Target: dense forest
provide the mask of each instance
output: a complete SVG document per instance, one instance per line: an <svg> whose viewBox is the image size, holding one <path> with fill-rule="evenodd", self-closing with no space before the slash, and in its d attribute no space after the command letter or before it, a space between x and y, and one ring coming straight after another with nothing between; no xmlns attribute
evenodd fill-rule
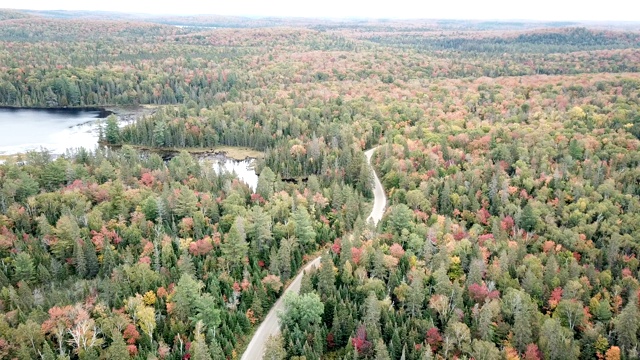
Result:
<svg viewBox="0 0 640 360"><path fill-rule="evenodd" d="M640 243L640 31L564 23L425 21L330 21L207 17L163 18L1 10L0 15L0 106L18 107L154 106L155 111L121 127L113 116L104 125L100 148L71 150L58 157L45 151L22 154L0 165L0 359L239 359L257 326L304 263L322 254L321 266L304 275L300 293L285 295L281 335L269 340L264 359L404 359L636 359L640 357ZM260 175L255 193L232 174L218 174L208 162L188 152L222 146L250 148L265 155L254 163ZM384 218L378 226L365 222L372 200L372 174L363 151L377 146L372 162L389 198ZM170 161L144 148L179 151Z"/></svg>

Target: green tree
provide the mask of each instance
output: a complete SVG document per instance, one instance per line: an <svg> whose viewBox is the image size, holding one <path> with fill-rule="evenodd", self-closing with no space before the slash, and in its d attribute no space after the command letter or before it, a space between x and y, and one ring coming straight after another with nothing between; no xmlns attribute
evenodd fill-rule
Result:
<svg viewBox="0 0 640 360"><path fill-rule="evenodd" d="M375 360L391 360L388 350L383 340L378 338L375 344Z"/></svg>
<svg viewBox="0 0 640 360"><path fill-rule="evenodd" d="M76 273L80 278L85 278L87 274L87 267L86 256L82 245L81 240L77 240L74 244L74 256L73 256Z"/></svg>
<svg viewBox="0 0 640 360"><path fill-rule="evenodd" d="M545 359L554 360L558 360L565 359L569 360L574 359L578 359L580 352L578 345L574 340L572 331L563 327L557 319L546 319L541 329L539 342L541 351L544 353Z"/></svg>
<svg viewBox="0 0 640 360"><path fill-rule="evenodd" d="M153 145L157 147L164 147L166 144L165 137L166 139L165 133L166 135L166 122L163 120L159 120L155 122L153 132Z"/></svg>
<svg viewBox="0 0 640 360"><path fill-rule="evenodd" d="M25 252L21 252L16 255L13 265L14 265L14 280L17 282L21 281L30 282L34 279L35 273L35 267L32 256Z"/></svg>
<svg viewBox="0 0 640 360"><path fill-rule="evenodd" d="M206 343L204 334L202 334L202 322L197 322L194 337L194 339L191 343L191 346L189 350L190 358L194 360L212 360L209 348Z"/></svg>
<svg viewBox="0 0 640 360"><path fill-rule="evenodd" d="M269 336L265 345L265 351L263 356L263 360L285 360L287 356L286 350L284 348L283 340L281 335L274 336Z"/></svg>
<svg viewBox="0 0 640 360"><path fill-rule="evenodd" d="M222 321L221 316L221 311L217 307L216 301L212 295L208 293L205 293L201 296L195 302L196 313L195 318L196 322L201 322L204 331L206 329L210 333L212 338L215 338L216 330L220 325Z"/></svg>
<svg viewBox="0 0 640 360"><path fill-rule="evenodd" d="M564 299L558 303L554 312L553 316L559 318L563 326L567 326L572 332L576 326L580 326L583 322L585 317L583 304L579 301L571 299L572 300Z"/></svg>
<svg viewBox="0 0 640 360"><path fill-rule="evenodd" d="M106 349L105 354L105 360L112 360L129 359L129 352L127 348L127 344L126 344L122 335L119 331L114 331L112 338L112 342L110 346Z"/></svg>
<svg viewBox="0 0 640 360"><path fill-rule="evenodd" d="M284 297L284 311L279 316L282 323L285 327L292 328L297 326L303 329L307 329L312 325L321 323L322 317L324 310L324 305L317 294L313 293L309 293L304 295L298 295L292 292L288 292Z"/></svg>
<svg viewBox="0 0 640 360"><path fill-rule="evenodd" d="M367 335L369 339L375 340L379 338L381 334L380 329L380 324L381 308L380 303L375 293L372 290L368 295L365 301L364 306L364 311L363 321L366 329Z"/></svg>
<svg viewBox="0 0 640 360"><path fill-rule="evenodd" d="M293 214L293 220L295 228L295 235L298 240L299 244L306 250L310 250L315 248L315 242L316 234L313 227L311 219L307 210L305 207L299 206Z"/></svg>
<svg viewBox="0 0 640 360"><path fill-rule="evenodd" d="M48 342L44 341L43 349L41 353L41 359L44 360L56 360L55 354L54 354L52 349ZM116 359L112 357L110 358L106 358L106 360L112 360Z"/></svg>
<svg viewBox="0 0 640 360"><path fill-rule="evenodd" d="M638 331L640 327L640 313L638 310L637 300L631 299L618 316L614 318L613 322L619 343L623 351L627 352L635 348L638 344Z"/></svg>
<svg viewBox="0 0 640 360"><path fill-rule="evenodd" d="M533 232L536 228L538 221L538 217L537 217L531 204L527 203L523 209L522 212L519 223L519 226L526 231Z"/></svg>
<svg viewBox="0 0 640 360"><path fill-rule="evenodd" d="M231 264L231 268L236 269L242 266L244 260L247 256L249 245L246 240L246 234L244 224L244 219L241 217L237 217L230 229L224 241L221 246L221 249L227 263Z"/></svg>
<svg viewBox="0 0 640 360"><path fill-rule="evenodd" d="M176 286L175 293L173 297L173 301L175 304L175 309L174 311L177 317L186 320L192 313L196 306L197 302L200 298L201 290L204 286L201 281L196 280L191 274L182 274Z"/></svg>
<svg viewBox="0 0 640 360"><path fill-rule="evenodd" d="M487 341L474 339L472 343L472 347L471 354L475 360L492 360L501 358L500 352L494 343Z"/></svg>
<svg viewBox="0 0 640 360"><path fill-rule="evenodd" d="M120 130L118 126L118 118L114 115L110 115L106 120L105 135L106 141L111 144L116 144L120 142Z"/></svg>
<svg viewBox="0 0 640 360"><path fill-rule="evenodd" d="M397 234L401 234L403 229L410 230L410 223L413 217L413 213L409 207L404 204L399 204L392 207L388 220L388 223L391 228L390 230Z"/></svg>
<svg viewBox="0 0 640 360"><path fill-rule="evenodd" d="M336 291L335 282L334 264L331 256L323 256L321 260L321 265L320 269L318 273L318 283L317 287L318 291L324 298L329 297Z"/></svg>
<svg viewBox="0 0 640 360"><path fill-rule="evenodd" d="M268 212L264 211L262 207L258 206L253 206L251 213L251 220L249 223L247 231L247 235L251 240L252 249L256 252L254 255L264 258L268 254L273 242L273 236L271 228L272 221Z"/></svg>
<svg viewBox="0 0 640 360"><path fill-rule="evenodd" d="M256 188L256 193L260 195L265 199L271 199L275 191L276 176L274 172L266 165L261 171L258 180Z"/></svg>
<svg viewBox="0 0 640 360"><path fill-rule="evenodd" d="M179 218L192 217L194 213L198 210L197 206L198 200L194 192L186 186L182 186L179 192L174 210L175 215L179 217Z"/></svg>

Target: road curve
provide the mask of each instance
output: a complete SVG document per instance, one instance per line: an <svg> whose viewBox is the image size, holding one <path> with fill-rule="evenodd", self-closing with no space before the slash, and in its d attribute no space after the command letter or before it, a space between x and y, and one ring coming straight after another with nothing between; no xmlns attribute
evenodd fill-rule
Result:
<svg viewBox="0 0 640 360"><path fill-rule="evenodd" d="M374 179L374 203L372 211L370 215L367 219L367 222L372 221L376 226L383 216L387 201L384 189L375 171L372 166L373 175ZM370 166L371 164L371 159L373 154L377 148L377 147L368 150L364 153Z"/></svg>
<svg viewBox="0 0 640 360"><path fill-rule="evenodd" d="M274 305L254 334L250 342L240 360L253 360L262 359L269 336L275 336L280 332L279 325L278 313L284 310L283 300L284 296L281 296ZM377 225L383 215L386 204L386 197L383 188L374 170L373 172L374 178L374 206L370 215L367 219ZM302 279L304 272L314 267L315 268L320 263L321 257L318 257L304 267L283 293L292 292L298 293L300 289ZM371 158L376 147L365 152L368 163L371 164Z"/></svg>

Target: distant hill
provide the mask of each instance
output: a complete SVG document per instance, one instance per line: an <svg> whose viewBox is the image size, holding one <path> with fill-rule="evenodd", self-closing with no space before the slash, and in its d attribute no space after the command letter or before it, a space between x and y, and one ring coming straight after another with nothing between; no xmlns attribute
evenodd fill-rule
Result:
<svg viewBox="0 0 640 360"><path fill-rule="evenodd" d="M32 15L26 13L26 12L10 9L0 9L0 21L8 20L25 18L32 17Z"/></svg>
<svg viewBox="0 0 640 360"><path fill-rule="evenodd" d="M408 20L390 19L344 18L328 19L324 18L260 17L230 16L209 14L195 15L159 15L139 13L127 13L107 11L70 10L18 10L6 9L0 11L0 20L15 19L27 17L41 17L61 19L114 20L141 21L160 24L187 27L246 28L289 26L298 27L313 27L319 30L333 29L346 27L366 29L383 25L396 28L409 26L413 30L419 29L426 30L521 30L547 28L557 28L581 26L588 26L594 28L622 30L640 30L640 22L591 22L557 21L507 20L466 20L444 19L412 19Z"/></svg>
<svg viewBox="0 0 640 360"><path fill-rule="evenodd" d="M108 20L137 20L150 15L142 14L127 13L104 11L88 11L80 10L76 11L62 10L18 10L21 12L32 16L36 16L60 19L85 19Z"/></svg>

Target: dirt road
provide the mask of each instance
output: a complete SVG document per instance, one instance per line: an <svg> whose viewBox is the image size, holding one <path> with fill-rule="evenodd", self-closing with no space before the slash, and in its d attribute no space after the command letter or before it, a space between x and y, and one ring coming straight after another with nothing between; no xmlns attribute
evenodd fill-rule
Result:
<svg viewBox="0 0 640 360"><path fill-rule="evenodd" d="M279 334L279 324L278 313L284 310L283 299L282 295L269 312L262 323L254 334L252 339L240 360L257 360L262 359L265 349L266 342L269 336ZM377 224L382 218L386 204L386 198L383 187L374 171L374 205L371 213L367 220ZM303 275L305 271L317 266L320 262L320 256L306 266L297 276L285 291L298 293L300 288ZM371 158L376 148L364 152L370 165L371 163Z"/></svg>

